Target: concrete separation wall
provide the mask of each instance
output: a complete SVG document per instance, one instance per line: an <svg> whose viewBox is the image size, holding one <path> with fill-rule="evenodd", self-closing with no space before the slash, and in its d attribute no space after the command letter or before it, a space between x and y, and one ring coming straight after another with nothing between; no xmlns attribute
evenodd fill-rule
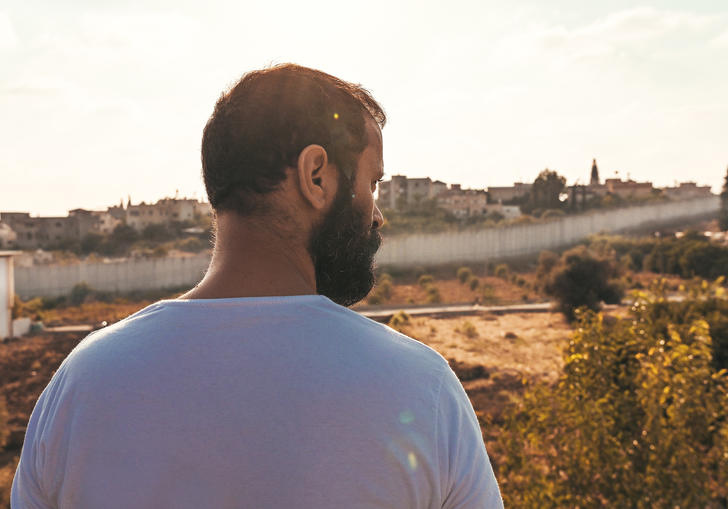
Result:
<svg viewBox="0 0 728 509"><path fill-rule="evenodd" d="M545 249L555 249L573 244L588 236L602 231L615 232L651 225L674 223L680 220L711 214L719 209L719 197L697 199L591 212L585 214L556 218L548 222L518 225L474 231L406 235L387 237L377 257L377 263L382 266L400 266L433 265L456 262L474 262L533 254ZM54 296L67 295L75 284L84 281L96 290L122 292L170 287L193 286L201 279L209 263L209 254L201 254L193 257L132 260L107 263L82 263L70 265L56 265L15 268L15 292L24 299L39 296Z"/></svg>
<svg viewBox="0 0 728 509"><path fill-rule="evenodd" d="M200 281L209 264L210 258L207 253L190 257L173 257L153 259L134 259L104 263L89 263L85 262L69 265L49 265L15 269L15 291L21 298L26 299L37 296L56 296L67 295L76 283L85 282L96 290L119 292L165 288L169 287L192 286Z"/></svg>
<svg viewBox="0 0 728 509"><path fill-rule="evenodd" d="M668 202L616 209L593 211L583 214L556 218L548 222L516 225L473 231L404 235L386 238L377 257L377 263L382 266L403 267L418 265L432 265L455 262L473 262L535 254L545 249L554 249L574 244L587 236L601 232L617 232L646 226L673 223L683 219L707 215L716 212L720 205L719 197L715 196L677 202Z"/></svg>

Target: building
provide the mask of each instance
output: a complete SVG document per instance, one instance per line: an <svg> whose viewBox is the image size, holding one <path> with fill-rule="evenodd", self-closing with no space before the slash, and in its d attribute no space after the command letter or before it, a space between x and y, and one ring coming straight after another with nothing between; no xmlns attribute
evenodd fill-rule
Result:
<svg viewBox="0 0 728 509"><path fill-rule="evenodd" d="M0 222L0 250L5 249L11 249L16 247L18 245L16 243L17 235L10 226L4 223Z"/></svg>
<svg viewBox="0 0 728 509"><path fill-rule="evenodd" d="M16 248L27 249L58 243L75 238L76 227L74 219L69 217L31 217L29 213L23 212L0 212L0 221L8 225L16 234Z"/></svg>
<svg viewBox="0 0 728 509"><path fill-rule="evenodd" d="M488 192L488 198L491 203L508 203L525 197L529 195L533 184L517 182L513 186L501 187L488 187L487 194Z"/></svg>
<svg viewBox="0 0 728 509"><path fill-rule="evenodd" d="M472 190L474 189L463 190L459 184L453 184L450 188L439 193L436 198L437 206L448 211L458 218L469 217L479 215L484 215L487 211L487 193L483 190Z"/></svg>
<svg viewBox="0 0 728 509"><path fill-rule="evenodd" d="M694 182L682 182L674 187L666 187L662 189L665 195L671 199L677 200L711 196L712 194L710 186L699 186Z"/></svg>
<svg viewBox="0 0 728 509"><path fill-rule="evenodd" d="M591 171L590 180L590 187L599 186L600 186L600 181L598 168L595 157L593 160Z"/></svg>
<svg viewBox="0 0 728 509"><path fill-rule="evenodd" d="M625 198L642 198L650 196L653 191L653 184L650 182L637 182L631 179L624 181L618 178L611 179L606 179L605 184L609 193Z"/></svg>
<svg viewBox="0 0 728 509"><path fill-rule="evenodd" d="M442 192L447 190L447 184L440 181L432 181L429 177L423 178L408 178L402 175L394 175L390 180L380 183L377 203L380 208L398 209L405 205L410 205L426 199L432 199L438 196Z"/></svg>
<svg viewBox="0 0 728 509"><path fill-rule="evenodd" d="M112 233L116 227L125 222L141 232L149 224L165 224L177 221L193 221L200 216L212 216L211 204L191 199L179 199L165 198L152 205L142 204L134 206L130 205L125 209L122 205L111 207L104 211L92 211L84 209L72 209L66 217L32 217L28 212L0 212L0 241L0 248L12 239L14 248L31 249L53 247L69 242L79 242L89 234L107 235Z"/></svg>
<svg viewBox="0 0 728 509"><path fill-rule="evenodd" d="M211 216L212 212L210 204L205 202L200 202L194 199L190 199L164 198L153 204L147 204L143 202L137 205L128 205L126 211L126 224L138 231L143 231L146 227L151 225L168 224L174 222L193 221L200 216Z"/></svg>

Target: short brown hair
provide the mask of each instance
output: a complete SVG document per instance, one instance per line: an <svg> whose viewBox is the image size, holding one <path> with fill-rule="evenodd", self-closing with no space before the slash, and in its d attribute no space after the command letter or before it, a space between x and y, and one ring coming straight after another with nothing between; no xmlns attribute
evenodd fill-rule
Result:
<svg viewBox="0 0 728 509"><path fill-rule="evenodd" d="M318 144L326 149L330 162L352 180L358 157L367 145L365 120L368 115L382 128L386 121L385 113L368 91L359 85L350 83L320 71L292 64L284 64L247 73L227 92L219 99L203 133L201 154L203 175L209 201L216 211L233 210L244 216L258 210L256 197L273 191L286 177L286 167L295 166L300 153L307 145Z"/></svg>

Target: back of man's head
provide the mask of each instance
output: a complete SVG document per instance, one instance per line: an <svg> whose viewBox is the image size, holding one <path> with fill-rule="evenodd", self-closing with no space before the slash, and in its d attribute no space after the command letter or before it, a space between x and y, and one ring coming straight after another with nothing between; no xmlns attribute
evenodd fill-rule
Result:
<svg viewBox="0 0 728 509"><path fill-rule="evenodd" d="M329 162L350 179L356 167L357 158L367 145L365 121L369 116L382 128L386 120L383 110L366 89L320 71L292 64L284 64L245 74L237 84L221 96L204 130L202 142L202 158L203 176L209 201L216 212L233 211L245 216L260 212L264 205L262 196L274 190L286 177L286 168L295 167L298 156L305 147L314 144L321 146L327 151Z"/></svg>

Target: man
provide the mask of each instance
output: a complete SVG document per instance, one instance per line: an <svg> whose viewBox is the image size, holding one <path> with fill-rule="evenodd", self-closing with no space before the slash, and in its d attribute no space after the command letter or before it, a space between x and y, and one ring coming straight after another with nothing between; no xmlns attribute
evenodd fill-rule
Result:
<svg viewBox="0 0 728 509"><path fill-rule="evenodd" d="M86 338L66 359L39 400L32 415L12 491L12 508L447 508L503 507L476 418L465 393L444 359L428 347L344 308L364 298L373 285L373 257L379 245L382 215L372 198L381 175L383 111L366 90L318 71L290 64L248 73L219 100L204 132L202 146L203 175L210 202L217 216L214 256L206 276L195 288L175 300L161 301Z"/></svg>

